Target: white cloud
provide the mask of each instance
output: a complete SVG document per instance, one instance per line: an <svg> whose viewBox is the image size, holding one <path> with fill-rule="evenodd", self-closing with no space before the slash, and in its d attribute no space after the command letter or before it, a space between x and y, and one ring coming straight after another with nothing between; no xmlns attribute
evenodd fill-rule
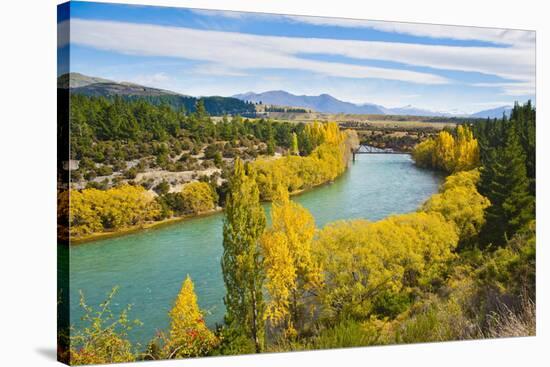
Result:
<svg viewBox="0 0 550 367"><path fill-rule="evenodd" d="M504 91L502 94L510 96L518 96L531 95L535 94L536 88L534 80L530 80L526 82L500 83L474 83L473 86L478 87L496 88L500 88Z"/></svg>
<svg viewBox="0 0 550 367"><path fill-rule="evenodd" d="M216 10L212 9L213 10L205 9L188 9L193 13L203 16L218 16L233 19L241 19L249 16L254 14L256 13L251 13L235 11L220 10Z"/></svg>
<svg viewBox="0 0 550 367"><path fill-rule="evenodd" d="M405 34L422 37L427 37L439 39L443 38L459 40L478 41L482 41L518 47L535 47L535 31L516 30L463 26L397 22L383 21L362 20L341 18L318 17L308 16L285 16L288 20L316 25L327 26L333 26L351 28L368 28L391 33Z"/></svg>
<svg viewBox="0 0 550 367"><path fill-rule="evenodd" d="M501 85L507 93L529 92L534 89L535 61L534 47L467 47L330 39L266 36L153 25L72 19L71 24L71 42L105 50L145 56L163 56L205 61L210 67L237 73L252 69L291 69L311 72L328 76L351 78L376 78L424 84L446 84L450 80L432 73L349 64L342 62L327 62L301 58L300 54L328 54L358 59L400 62L404 64L441 69L474 72L494 75L515 81Z"/></svg>
<svg viewBox="0 0 550 367"><path fill-rule="evenodd" d="M293 22L324 26L332 26L348 28L365 28L374 29L379 31L440 39L444 38L448 39L472 41L482 41L517 47L534 47L536 38L536 31L481 27L419 23L356 19L313 16L285 15L231 11L209 10L191 10L195 13L204 16L219 16L232 19L255 18L268 18L272 20L283 19Z"/></svg>
<svg viewBox="0 0 550 367"><path fill-rule="evenodd" d="M249 74L241 70L234 68L227 67L221 64L215 63L206 63L208 64L199 65L192 69L193 73L204 75L229 76L236 77L249 76Z"/></svg>
<svg viewBox="0 0 550 367"><path fill-rule="evenodd" d="M166 56L205 61L223 66L229 70L266 69L293 69L313 72L329 76L353 78L378 78L428 84L440 84L448 82L445 78L433 74L402 70L317 61L299 58L295 55L305 50L309 39L261 36L245 34L150 25L74 19L71 22L71 42L105 50L109 50L129 54L147 56ZM313 53L321 53L322 49L314 48Z"/></svg>
<svg viewBox="0 0 550 367"><path fill-rule="evenodd" d="M139 75L135 76L132 80L134 82L138 84L146 85L151 86L156 86L163 85L171 79L168 74L167 74L163 72L158 72L158 73Z"/></svg>

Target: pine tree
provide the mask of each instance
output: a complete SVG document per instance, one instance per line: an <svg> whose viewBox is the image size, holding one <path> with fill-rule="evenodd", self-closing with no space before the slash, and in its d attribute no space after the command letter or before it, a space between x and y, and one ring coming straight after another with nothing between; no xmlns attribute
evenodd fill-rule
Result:
<svg viewBox="0 0 550 367"><path fill-rule="evenodd" d="M486 213L486 224L483 230L482 237L486 244L503 245L506 240L527 224L530 220L534 219L534 198L529 192L529 182L526 171L526 158L518 137L517 131L514 125L510 125L507 131L507 136L505 146L501 148L493 148L487 151L486 155L479 188L481 194L485 196L490 200L491 204Z"/></svg>
<svg viewBox="0 0 550 367"><path fill-rule="evenodd" d="M258 241L264 231L266 222L265 214L259 200L259 191L252 171L247 176L244 163L238 158L235 162L233 175L230 181L230 189L227 197L223 232L224 236L223 245L222 270L227 293L224 299L226 307L226 322L230 328L237 331L253 341L256 352L261 352L264 334L263 326L265 309L262 292L264 278Z"/></svg>
<svg viewBox="0 0 550 367"><path fill-rule="evenodd" d="M526 161L526 156L522 147L515 127L510 130L510 132L504 152L503 157L508 174L507 189L508 194L503 203L504 214L508 221L508 227L506 233L508 238L521 229L534 218L534 199L529 192L529 181L527 176Z"/></svg>

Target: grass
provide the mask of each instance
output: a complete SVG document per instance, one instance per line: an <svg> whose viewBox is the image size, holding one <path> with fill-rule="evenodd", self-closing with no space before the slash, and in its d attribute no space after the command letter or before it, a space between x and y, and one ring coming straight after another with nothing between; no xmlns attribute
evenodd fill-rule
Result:
<svg viewBox="0 0 550 367"><path fill-rule="evenodd" d="M515 312L503 304L498 311L489 315L489 325L488 329L484 334L485 337L492 338L511 337L532 336L536 336L536 307L534 302L530 300L522 302L520 310Z"/></svg>

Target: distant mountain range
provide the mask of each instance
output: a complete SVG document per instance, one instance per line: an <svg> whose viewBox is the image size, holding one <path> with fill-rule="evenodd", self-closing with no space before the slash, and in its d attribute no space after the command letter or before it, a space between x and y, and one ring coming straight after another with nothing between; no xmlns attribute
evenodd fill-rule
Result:
<svg viewBox="0 0 550 367"><path fill-rule="evenodd" d="M512 106L505 106L484 110L470 115L454 111L434 111L415 107L411 105L394 108L387 108L383 106L371 103L357 104L340 100L328 94L321 94L317 96L297 95L281 90L258 93L250 92L227 97L214 96L202 97L207 111L212 115L235 114L240 114L244 116L254 116L256 111L254 103L259 103L271 105L304 108L323 113L366 114L395 115L423 116L432 117L440 116L445 117L500 118L504 113L509 116ZM176 108L184 108L188 111L194 111L196 103L199 98L182 94L167 90L149 87L127 82L117 82L102 78L89 76L77 73L62 74L58 79L58 88L69 88L73 94L80 94L90 96L101 96L109 98L120 96L128 100L145 99L154 104L167 103Z"/></svg>
<svg viewBox="0 0 550 367"><path fill-rule="evenodd" d="M356 104L339 100L331 95L323 94L317 96L295 95L285 91L279 90L260 93L251 92L233 95L233 97L246 101L274 105L298 107L308 108L318 112L329 113L368 114L398 115L421 116L466 117L485 118L502 117L503 112L509 115L512 106L504 106L493 109L481 111L470 115L458 112L436 111L422 109L409 105L403 107L389 108L380 105L368 103L362 104Z"/></svg>
<svg viewBox="0 0 550 367"><path fill-rule="evenodd" d="M505 114L509 117L511 113L512 109L512 106L502 106L496 108L480 111L469 116L472 116L470 117L483 118L502 118L503 114Z"/></svg>
<svg viewBox="0 0 550 367"><path fill-rule="evenodd" d="M327 94L322 94L318 96L296 95L283 91L270 91L262 93L255 93L251 92L247 93L234 95L233 97L243 100L257 103L261 102L267 104L283 106L300 107L311 109L318 112L330 113L365 114L384 114L383 107L373 104L356 105L352 103L339 100Z"/></svg>

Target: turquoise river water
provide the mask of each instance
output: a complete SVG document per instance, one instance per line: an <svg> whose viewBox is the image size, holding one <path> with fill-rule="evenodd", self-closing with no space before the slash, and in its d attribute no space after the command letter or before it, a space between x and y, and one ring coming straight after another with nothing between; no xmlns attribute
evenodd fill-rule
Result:
<svg viewBox="0 0 550 367"><path fill-rule="evenodd" d="M156 330L166 329L169 322L168 313L187 273L193 278L200 306L208 311L207 322L211 327L222 322L224 311L223 297L225 293L220 264L222 252L222 225L223 213L192 219L160 228L71 247L70 252L70 291L71 323L77 328L82 326L82 311L79 306L79 291L83 292L87 304L97 307L105 298L114 285L120 287L112 306L115 312L129 304L133 304L129 317L133 319L138 319L144 324L133 329L129 336L132 341L145 345L154 335ZM376 220L395 214L414 211L430 196L436 192L442 177L431 171L417 168L408 155L382 155L359 155L347 172L331 184L317 188L293 198L312 213L319 228L335 220L359 218ZM266 211L269 217L269 204L265 204Z"/></svg>

